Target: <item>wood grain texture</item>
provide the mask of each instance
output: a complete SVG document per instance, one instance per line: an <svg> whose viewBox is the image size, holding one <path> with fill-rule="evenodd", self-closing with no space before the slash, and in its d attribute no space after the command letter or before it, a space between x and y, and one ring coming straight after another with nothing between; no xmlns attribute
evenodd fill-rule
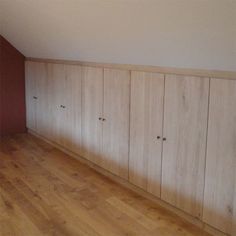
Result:
<svg viewBox="0 0 236 236"><path fill-rule="evenodd" d="M26 65L26 72L25 70L26 78L26 107L27 127L34 130L40 134L45 134L48 127L47 124L48 123L47 118L47 109L48 103L47 98L48 94L47 85L47 67L45 63L27 62Z"/></svg>
<svg viewBox="0 0 236 236"><path fill-rule="evenodd" d="M179 75L190 76L203 77L207 78L210 77L235 80L236 76L236 72L234 71L229 71L211 70L184 68L164 67L158 66L138 65L126 64L104 63L92 62L82 61L60 60L50 59L32 58L28 58L25 60L29 61L44 62L48 63L67 64L86 66L93 67L107 68L114 69L132 70L135 71L158 73L167 74Z"/></svg>
<svg viewBox="0 0 236 236"><path fill-rule="evenodd" d="M128 179L128 166L129 144L129 117L130 95L130 72L125 70L118 70L104 69L104 117L105 119L103 123L103 152L102 167L114 173L123 178Z"/></svg>
<svg viewBox="0 0 236 236"><path fill-rule="evenodd" d="M27 105L27 110L28 128L29 128L46 137L66 147L79 154L80 154L81 144L81 101L82 87L81 83L82 79L82 71L81 66L71 65L48 64L33 62L26 62L26 89L27 93L26 97ZM38 99L34 99L35 96Z"/></svg>
<svg viewBox="0 0 236 236"><path fill-rule="evenodd" d="M232 233L232 230L235 226L236 204L235 194L236 174L236 111L235 107L236 101L236 81L212 79L211 78L210 101L209 121L208 140L206 166L205 189L204 200L204 213L203 218L205 222L226 233ZM236 231L235 232L231 235L235 235Z"/></svg>
<svg viewBox="0 0 236 236"><path fill-rule="evenodd" d="M99 68L89 67L83 67L82 86L82 156L96 164L100 165L102 157L102 121L98 119L103 117L103 69Z"/></svg>
<svg viewBox="0 0 236 236"><path fill-rule="evenodd" d="M202 217L202 207L204 183L205 159L206 138L208 105L209 79L205 79L194 77L178 77L169 75L166 76L165 89L164 136L167 140L163 142L162 188L161 195L162 199L187 212L197 217Z"/></svg>
<svg viewBox="0 0 236 236"><path fill-rule="evenodd" d="M129 167L129 181L138 186L159 197L160 197L161 175L162 145L162 136L163 114L164 86L164 75L156 73L138 72L131 71L131 87L130 130L130 144Z"/></svg>
<svg viewBox="0 0 236 236"><path fill-rule="evenodd" d="M205 223L199 219L183 211L168 203L140 188L136 186L124 179L120 177L101 167L86 159L81 156L76 154L65 148L39 135L33 131L32 130L28 130L30 134L36 137L66 154L84 164L90 168L91 168L102 175L106 177L110 180L122 186L130 191L130 190L137 194L138 194L139 197L142 197L148 201L150 201L154 203L175 215L175 217L179 217L184 220L194 225L200 229L204 230L204 232L208 233L211 235L223 236L227 236L228 235ZM202 233L204 234L200 234L201 236L206 234Z"/></svg>
<svg viewBox="0 0 236 236"><path fill-rule="evenodd" d="M26 62L25 65L25 81L26 101L26 124L27 128L29 128L35 131L36 131L36 108L37 104L35 98L34 100L34 96L36 96L36 77L37 75L36 70L36 66L40 63L32 62Z"/></svg>
<svg viewBox="0 0 236 236"><path fill-rule="evenodd" d="M49 108L50 106L50 101L49 99L51 94L50 93L50 81L48 77L47 64L43 63L45 64L37 65L38 68L35 74L36 78L36 85L35 83L37 94L36 93L37 98L36 103L37 101L37 110L36 117L37 125L37 129L36 129L38 133L45 136L46 137L48 137L50 133L51 122L51 117Z"/></svg>
<svg viewBox="0 0 236 236"><path fill-rule="evenodd" d="M61 124L63 129L62 134L64 141L63 145L72 151L78 154L81 154L82 142L82 67L75 65L66 65L65 68L66 76L65 87L64 91L62 95L65 99L65 108L61 108L63 115L63 120Z"/></svg>
<svg viewBox="0 0 236 236"><path fill-rule="evenodd" d="M30 235L43 236L62 235L75 236L79 235L84 236L122 236L126 235L141 236L154 236L158 235L173 236L208 236L210 235L190 224L156 204L114 182L64 153L31 135L26 134L24 135L17 135L0 140L0 227L0 235L11 235L21 236Z"/></svg>
<svg viewBox="0 0 236 236"><path fill-rule="evenodd" d="M162 177L160 175L161 156L157 157L156 152L160 155L161 145L155 146L157 133L162 133L162 112L164 79L162 74L143 72L132 72L132 82L130 86L130 72L125 70L109 69L104 69L97 67L82 67L78 65L47 64L40 62L26 62L26 88L28 127L38 134L87 159L120 177L128 180L128 165L130 169L130 181L153 195L160 196L160 182L162 178L162 199L176 207L198 218L202 217L202 205L205 159L205 152L209 80L205 78L167 75L166 80L164 126L164 134L167 138L163 148L163 168ZM233 193L235 181L232 176L233 167L225 178L223 171L228 172L224 166L222 173L224 181L229 180L225 188L232 188L227 195L222 194L217 195L220 187L211 183L214 171L209 168L209 188L204 210L206 222L224 231L236 232L235 219L236 200ZM128 158L129 148L129 118L130 88L133 101L131 105L130 162ZM225 109L233 107L228 100L227 93L220 91L214 98L222 97L226 104ZM233 148L234 128L227 139L232 147L226 150L229 155L235 152ZM230 111L224 111L226 115L212 121L217 122L214 127L218 127L218 123L227 119ZM211 210L213 206L224 215L223 220ZM217 156L212 160L224 165L224 161ZM212 79L212 81L225 81L232 84L234 80L224 80ZM228 162L234 165L233 160L228 157ZM233 92L229 89L229 94L234 98ZM98 117L105 118L105 121L100 121ZM221 116L218 110L215 115ZM230 122L233 128L233 122L231 117ZM211 202L212 195L216 200ZM62 104L66 109L60 108ZM156 136L154 143L152 137ZM210 202L210 207L208 210L208 202ZM35 95L38 99L32 99ZM214 141L220 141L215 137ZM227 125L226 130L230 129Z"/></svg>
<svg viewBox="0 0 236 236"><path fill-rule="evenodd" d="M66 96L63 94L67 91L65 91L66 83L66 76L65 65L57 64L48 64L48 85L50 93L48 99L50 117L48 117L49 121L51 125L50 129L49 138L53 141L59 144L63 145L64 141L63 131L63 127L62 127L64 119L64 113L63 115L64 110L62 110L61 105L65 105L66 101Z"/></svg>

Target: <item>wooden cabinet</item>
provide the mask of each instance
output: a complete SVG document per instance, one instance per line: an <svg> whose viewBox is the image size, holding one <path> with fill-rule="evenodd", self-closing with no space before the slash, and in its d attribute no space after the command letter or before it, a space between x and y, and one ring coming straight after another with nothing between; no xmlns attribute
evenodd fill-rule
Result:
<svg viewBox="0 0 236 236"><path fill-rule="evenodd" d="M162 137L163 115L164 84L164 75L156 73L138 72L132 71L131 76L131 106L130 117L130 146L129 169L129 181L143 189L144 189L160 198L161 174L162 150Z"/></svg>
<svg viewBox="0 0 236 236"><path fill-rule="evenodd" d="M152 73L136 72L132 72L131 89L131 108L130 141L129 176L130 181L136 185L161 198L171 204L187 212L192 215L200 218L202 215L202 208L204 184L205 157L208 108L209 78L203 78L168 75L165 80L163 75ZM163 105L164 107L164 116L163 113Z"/></svg>
<svg viewBox="0 0 236 236"><path fill-rule="evenodd" d="M128 71L107 69L103 70L99 68L84 67L83 71L82 116L82 134L83 138L82 145L82 152L84 157L111 172L123 178L128 178L128 163L129 141L129 107L130 85L130 74Z"/></svg>
<svg viewBox="0 0 236 236"><path fill-rule="evenodd" d="M235 196L236 178L236 81L232 80L211 79L210 99L209 116L208 136L207 145L206 172L205 180L204 209L203 220L208 224L226 233L234 235L236 234L235 228L233 226L236 222L236 194Z"/></svg>
<svg viewBox="0 0 236 236"><path fill-rule="evenodd" d="M106 69L95 67L37 62L26 62L26 87L27 127L35 132L73 152L78 154L118 176L128 180L132 183L193 216L202 219L208 224L228 234L236 234L236 111L236 80L212 79L197 77L170 75L164 75L156 73L132 71L113 69Z"/></svg>
<svg viewBox="0 0 236 236"><path fill-rule="evenodd" d="M27 97L27 111L28 127L39 134L60 145L90 160L115 174L127 179L128 175L129 135L130 80L130 72L123 70L116 70L87 67L83 67L75 65L68 65L62 64L30 62L26 64L26 71L27 77L26 81Z"/></svg>
<svg viewBox="0 0 236 236"><path fill-rule="evenodd" d="M208 103L209 79L205 78L189 77L171 75L167 75L165 83L165 96L164 119L164 131L163 136L167 139L163 143L162 179L161 195L162 199L192 215L200 218L202 214L202 207L204 184L205 156L206 144L207 119L208 115Z"/></svg>
<svg viewBox="0 0 236 236"><path fill-rule="evenodd" d="M103 123L101 119L103 115L103 69L94 67L83 67L82 86L82 146L82 156L98 165L101 165L102 155L102 123Z"/></svg>
<svg viewBox="0 0 236 236"><path fill-rule="evenodd" d="M128 166L129 144L129 117L130 95L130 72L125 70L104 69L104 110L103 119L104 117L103 126L103 150L102 167L123 178L128 178Z"/></svg>

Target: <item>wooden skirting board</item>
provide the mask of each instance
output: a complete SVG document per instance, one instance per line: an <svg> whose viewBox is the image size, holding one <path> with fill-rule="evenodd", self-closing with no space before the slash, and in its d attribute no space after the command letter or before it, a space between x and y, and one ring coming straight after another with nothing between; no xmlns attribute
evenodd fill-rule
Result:
<svg viewBox="0 0 236 236"><path fill-rule="evenodd" d="M202 221L182 211L160 199L149 193L132 184L126 180L121 178L102 168L91 162L80 156L61 146L53 142L38 134L32 130L28 129L28 133L29 133L37 137L62 151L72 157L87 165L93 169L106 176L116 182L129 189L154 202L168 210L172 212L178 216L195 225L209 233L215 236L227 236L227 234L223 233L220 231L208 225Z"/></svg>
<svg viewBox="0 0 236 236"><path fill-rule="evenodd" d="M32 58L28 57L30 58L26 58L26 61L32 61L39 62L60 64L77 65L95 67L99 67L117 69L136 71L153 72L165 74L186 75L190 76L205 77L212 78L231 79L236 80L236 71L226 71L214 70L198 69L176 68L171 67L149 66L141 65L121 64L107 63L85 62L81 61L63 60L50 59Z"/></svg>

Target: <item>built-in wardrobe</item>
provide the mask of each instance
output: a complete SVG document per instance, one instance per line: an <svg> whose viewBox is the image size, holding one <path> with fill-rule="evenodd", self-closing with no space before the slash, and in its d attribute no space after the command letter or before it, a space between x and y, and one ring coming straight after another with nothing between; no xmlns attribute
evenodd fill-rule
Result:
<svg viewBox="0 0 236 236"><path fill-rule="evenodd" d="M26 70L27 126L29 130L86 159L190 215L210 226L224 233L231 235L236 235L236 88L236 80L159 73L110 68L98 66L73 65L48 62L26 61Z"/></svg>

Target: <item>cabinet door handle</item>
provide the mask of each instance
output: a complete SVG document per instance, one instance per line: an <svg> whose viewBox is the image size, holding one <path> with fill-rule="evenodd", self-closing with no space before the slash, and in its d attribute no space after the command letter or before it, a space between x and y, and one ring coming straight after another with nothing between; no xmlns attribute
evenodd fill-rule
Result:
<svg viewBox="0 0 236 236"><path fill-rule="evenodd" d="M158 136L157 135L157 139L160 139L162 137Z"/></svg>
<svg viewBox="0 0 236 236"><path fill-rule="evenodd" d="M164 141L168 140L164 137L163 140Z"/></svg>
<svg viewBox="0 0 236 236"><path fill-rule="evenodd" d="M37 97L35 96L33 96L33 99L37 99Z"/></svg>
<svg viewBox="0 0 236 236"><path fill-rule="evenodd" d="M99 120L102 120L101 116L100 118L99 116Z"/></svg>
<svg viewBox="0 0 236 236"><path fill-rule="evenodd" d="M59 106L62 108L66 108L66 106L62 105Z"/></svg>
<svg viewBox="0 0 236 236"><path fill-rule="evenodd" d="M103 117L102 121L106 121L105 117L104 119Z"/></svg>

